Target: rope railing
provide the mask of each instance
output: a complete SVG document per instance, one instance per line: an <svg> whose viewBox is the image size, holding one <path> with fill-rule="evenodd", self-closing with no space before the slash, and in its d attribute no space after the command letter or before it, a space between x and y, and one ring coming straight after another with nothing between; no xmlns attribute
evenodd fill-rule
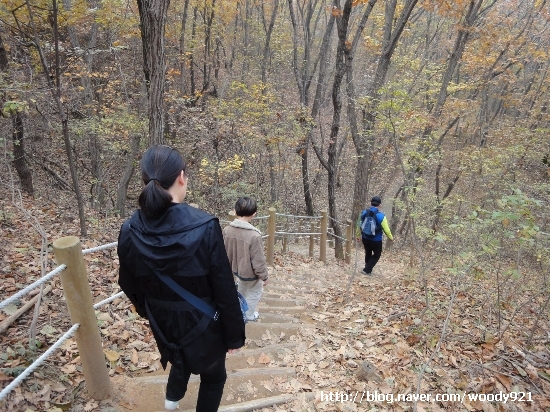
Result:
<svg viewBox="0 0 550 412"><path fill-rule="evenodd" d="M124 292L120 292L116 294L93 305L94 309L96 309L108 303L113 301L119 297L124 296L125 294Z"/></svg>
<svg viewBox="0 0 550 412"><path fill-rule="evenodd" d="M269 219L269 216L260 216L258 217L254 217L253 220L260 220Z"/></svg>
<svg viewBox="0 0 550 412"><path fill-rule="evenodd" d="M277 232L273 232L277 235L288 235L307 236L320 235L323 233L306 232L302 233L296 232L289 232L275 231Z"/></svg>
<svg viewBox="0 0 550 412"><path fill-rule="evenodd" d="M327 216L330 221L331 219L331 221L339 224L343 226L347 226L349 224L347 223L341 222L335 219L330 216Z"/></svg>
<svg viewBox="0 0 550 412"><path fill-rule="evenodd" d="M21 383L35 370L66 340L70 337L72 337L80 325L75 324L63 335L46 351L35 361L5 388L0 393L0 401L4 399L7 395ZM106 304L111 302L120 297L125 296L125 292L120 292L93 305L94 309L97 309ZM114 245L111 244L102 246L109 246L98 249L94 251L105 249Z"/></svg>
<svg viewBox="0 0 550 412"><path fill-rule="evenodd" d="M318 220L322 218L322 216L308 216L290 215L286 214L276 213L276 216L296 218L299 219L316 219Z"/></svg>
<svg viewBox="0 0 550 412"><path fill-rule="evenodd" d="M18 376L8 385L0 392L0 402L14 389L42 364L43 362L69 338L72 337L80 325L76 323L59 339Z"/></svg>
<svg viewBox="0 0 550 412"><path fill-rule="evenodd" d="M118 246L118 242L113 242L107 244L94 247L87 249L82 250L83 255L84 254L87 254L102 250L107 249Z"/></svg>
<svg viewBox="0 0 550 412"><path fill-rule="evenodd" d="M31 284L26 287L0 303L0 309L1 309L7 306L11 303L15 301L29 293L52 278L56 275L63 271L66 267L66 265L62 264L38 280Z"/></svg>
<svg viewBox="0 0 550 412"><path fill-rule="evenodd" d="M66 268L65 264L60 265L50 272L33 283L22 289L13 295L1 302L0 303L0 310L22 297L26 295L43 284L48 281ZM111 248L117 246L119 242L114 242L87 249L82 250L82 254L87 254L102 250Z"/></svg>
<svg viewBox="0 0 550 412"><path fill-rule="evenodd" d="M348 240L347 239L334 234L333 232L329 232L329 235L336 238L340 239L344 241Z"/></svg>

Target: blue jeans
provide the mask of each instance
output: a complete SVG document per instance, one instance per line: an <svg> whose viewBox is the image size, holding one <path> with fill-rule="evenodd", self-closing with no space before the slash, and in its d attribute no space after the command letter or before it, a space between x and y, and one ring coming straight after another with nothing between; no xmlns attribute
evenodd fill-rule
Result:
<svg viewBox="0 0 550 412"><path fill-rule="evenodd" d="M214 412L218 410L221 400L227 376L225 366L225 354L221 358L206 369L200 375L200 384L196 408L196 412ZM170 401L178 401L182 399L186 393L189 379L191 374L184 367L176 368L172 365L169 374L166 393L166 399Z"/></svg>

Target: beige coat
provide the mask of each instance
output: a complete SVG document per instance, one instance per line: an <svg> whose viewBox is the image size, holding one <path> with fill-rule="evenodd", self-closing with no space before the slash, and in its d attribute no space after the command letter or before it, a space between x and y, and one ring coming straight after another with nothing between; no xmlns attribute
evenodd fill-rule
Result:
<svg viewBox="0 0 550 412"><path fill-rule="evenodd" d="M260 231L251 224L238 219L236 219L223 229L223 235L226 250L233 272L238 273L239 277L256 279L267 280L268 276L267 266L265 256L263 251L261 235Z"/></svg>

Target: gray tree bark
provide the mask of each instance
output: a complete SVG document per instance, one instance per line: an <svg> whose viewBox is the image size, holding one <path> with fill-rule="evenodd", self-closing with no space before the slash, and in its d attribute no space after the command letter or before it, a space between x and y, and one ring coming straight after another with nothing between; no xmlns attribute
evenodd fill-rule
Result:
<svg viewBox="0 0 550 412"><path fill-rule="evenodd" d="M164 140L164 96L166 67L165 60L165 26L170 0L137 0L140 18L140 25L144 66L144 74L147 86L148 100L149 132L149 145L163 144Z"/></svg>

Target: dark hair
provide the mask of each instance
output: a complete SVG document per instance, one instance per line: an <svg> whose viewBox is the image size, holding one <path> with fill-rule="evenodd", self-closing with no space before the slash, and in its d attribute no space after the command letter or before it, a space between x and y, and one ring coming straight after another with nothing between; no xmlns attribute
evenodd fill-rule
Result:
<svg viewBox="0 0 550 412"><path fill-rule="evenodd" d="M257 204L255 200L251 198L247 197L242 197L237 200L235 206L235 210L236 216L241 217L245 217L252 216L257 210Z"/></svg>
<svg viewBox="0 0 550 412"><path fill-rule="evenodd" d="M141 167L142 179L145 185L139 197L138 202L141 209L147 217L155 218L161 216L168 208L173 200L170 194L167 190L172 186L183 169L184 173L187 167L179 151L168 146L160 145L156 145L148 148L141 160Z"/></svg>
<svg viewBox="0 0 550 412"><path fill-rule="evenodd" d="M379 206L382 202L380 197L378 196L374 196L371 200L371 205L374 206Z"/></svg>

